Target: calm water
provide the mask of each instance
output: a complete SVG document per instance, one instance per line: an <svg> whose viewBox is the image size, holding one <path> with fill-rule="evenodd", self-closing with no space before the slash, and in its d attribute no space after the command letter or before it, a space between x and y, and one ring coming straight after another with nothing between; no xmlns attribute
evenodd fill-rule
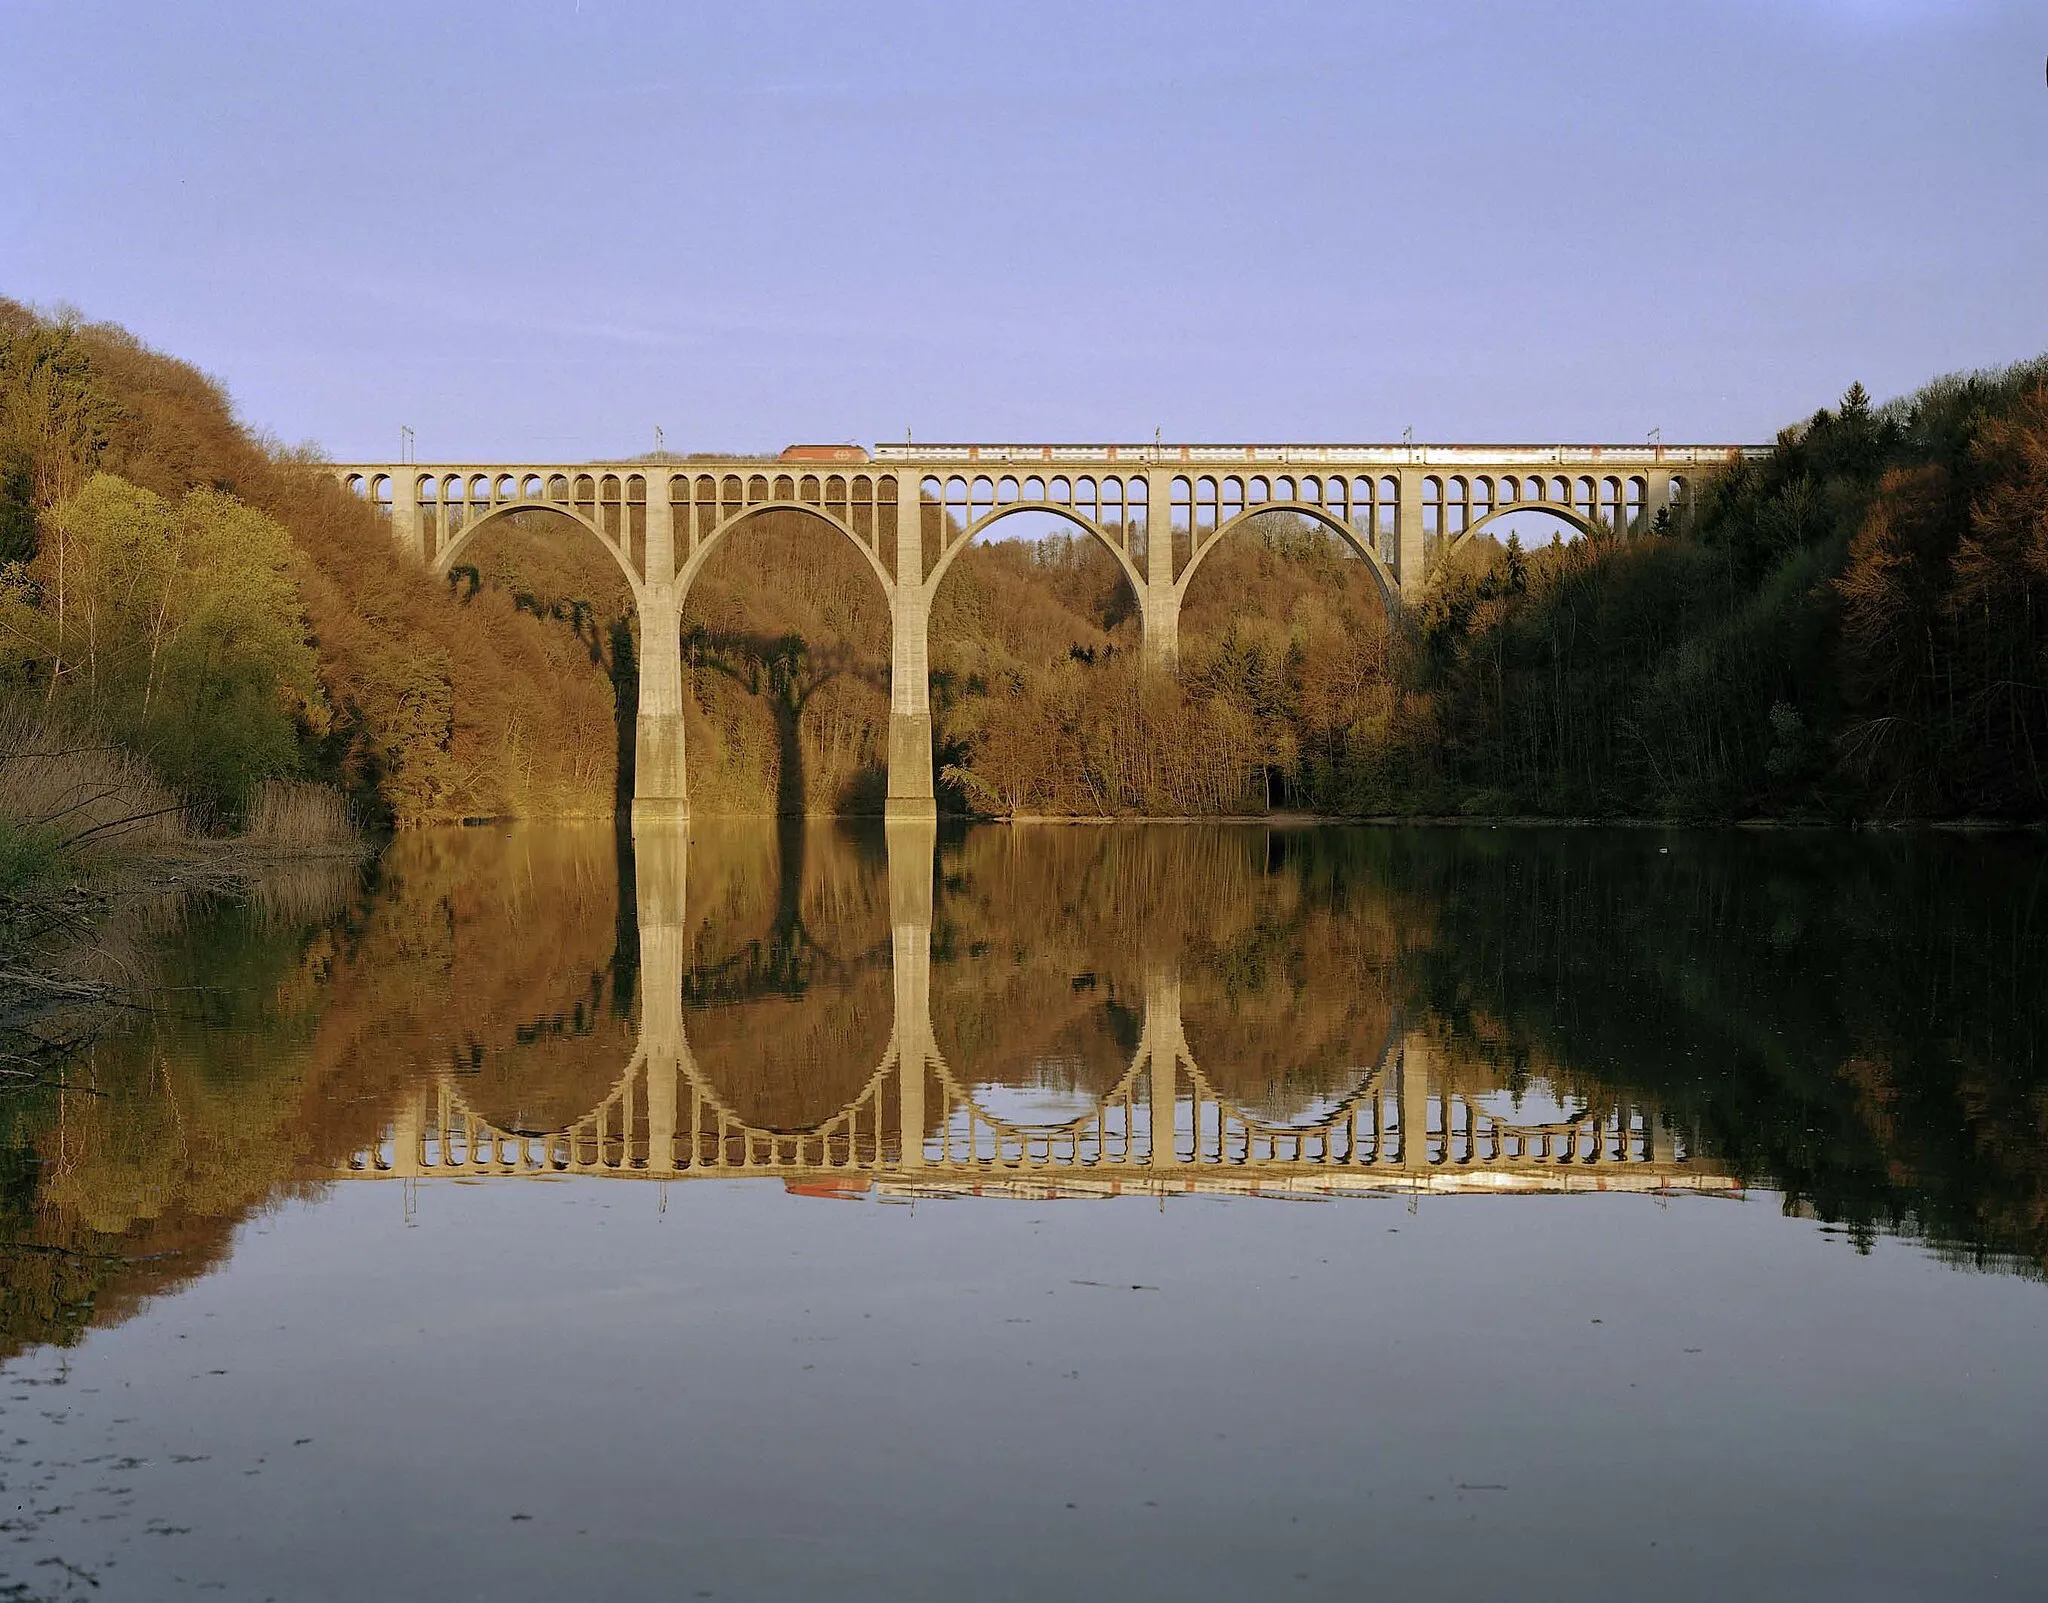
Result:
<svg viewBox="0 0 2048 1603"><path fill-rule="evenodd" d="M568 829L474 830L402 839L365 880L320 869L278 880L256 904L129 936L153 967L161 1007L96 1048L86 1090L0 1108L0 1597L468 1598L1617 1597L2030 1597L2048 1588L2048 857L2037 842L1695 833L1204 829L871 830L700 823L685 837Z"/></svg>

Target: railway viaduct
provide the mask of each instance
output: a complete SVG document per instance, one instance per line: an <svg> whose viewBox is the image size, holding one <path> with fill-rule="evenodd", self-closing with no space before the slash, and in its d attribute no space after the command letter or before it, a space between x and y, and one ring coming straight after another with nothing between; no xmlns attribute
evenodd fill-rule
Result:
<svg viewBox="0 0 2048 1603"><path fill-rule="evenodd" d="M637 711L635 818L686 816L680 618L692 582L723 539L754 516L799 511L835 530L860 551L890 605L892 632L888 810L893 817L934 814L927 630L935 591L962 550L996 523L1023 512L1055 516L1101 543L1117 562L1137 602L1147 660L1164 667L1176 661L1181 601L1204 560L1232 530L1258 517L1284 513L1327 527L1372 572L1390 609L1417 601L1455 548L1511 514L1541 512L1578 531L1645 532L1666 508L1683 520L1702 477L1760 448L1692 445L908 445L793 447L776 457L661 457L628 461L335 463L326 470L387 517L394 542L431 572L448 575L471 542L501 517L543 509L582 527L614 558L631 589L641 624L640 704Z"/></svg>

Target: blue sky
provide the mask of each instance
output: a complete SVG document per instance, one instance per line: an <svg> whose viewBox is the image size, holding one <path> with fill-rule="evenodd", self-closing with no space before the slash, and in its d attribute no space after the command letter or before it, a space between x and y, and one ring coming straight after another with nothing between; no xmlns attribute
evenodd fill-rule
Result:
<svg viewBox="0 0 2048 1603"><path fill-rule="evenodd" d="M1877 394L2048 350L2048 4L1958 0L1723 0L1720 4L829 4L130 5L0 0L0 293L116 321L225 380L251 423L348 458L390 455L410 422L423 457L543 457L672 449L771 448L796 439L1263 439L1642 439L1759 439L1860 379Z"/></svg>

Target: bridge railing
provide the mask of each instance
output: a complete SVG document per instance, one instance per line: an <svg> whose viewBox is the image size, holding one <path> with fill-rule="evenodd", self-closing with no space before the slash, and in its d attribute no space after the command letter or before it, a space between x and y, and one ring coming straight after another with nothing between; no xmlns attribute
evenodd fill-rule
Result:
<svg viewBox="0 0 2048 1603"><path fill-rule="evenodd" d="M1133 468L1231 464L1300 465L1327 463L1402 467L1479 465L1518 466L1718 466L1770 454L1770 446L1730 444L1583 443L1411 444L1397 442L1337 444L978 444L956 443L878 445L870 452L873 461L912 464L946 464L1115 463Z"/></svg>

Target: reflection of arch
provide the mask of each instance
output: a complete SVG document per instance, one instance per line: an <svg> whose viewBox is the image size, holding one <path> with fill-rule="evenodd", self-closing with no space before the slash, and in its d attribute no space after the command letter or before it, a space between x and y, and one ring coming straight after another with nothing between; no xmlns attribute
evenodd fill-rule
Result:
<svg viewBox="0 0 2048 1603"><path fill-rule="evenodd" d="M679 602L713 551L723 541L748 520L766 512L794 512L823 523L845 537L862 554L886 598L894 597L894 579L874 549L846 522L824 506L787 496L745 505L723 517L709 531L699 535L677 572L676 591ZM757 474L753 483L766 484Z"/></svg>
<svg viewBox="0 0 2048 1603"><path fill-rule="evenodd" d="M674 1061L651 1057L644 1043L598 1103L581 1117L553 1132L512 1131L482 1116L453 1078L441 1077L430 1090L436 1105L410 1136L423 1150L411 1160L435 1172L519 1174L590 1172L618 1174L705 1171L874 1169L886 1164L896 1131L882 1123L881 1097L900 1058L893 1034L883 1057L856 1096L824 1121L798 1130L759 1125L734 1109L685 1048ZM675 1074L678 1096L665 1103L672 1122L663 1130L654 1116L653 1074ZM679 1164L672 1150L665 1162L655 1148L663 1137L685 1148L688 1157ZM370 1168L387 1167L380 1158Z"/></svg>
<svg viewBox="0 0 2048 1603"><path fill-rule="evenodd" d="M1146 580L1129 555L1100 525L1070 507L1051 500L1018 501L975 516L960 533L949 533L947 545L928 577L927 586L933 595L956 557L994 524L1016 513L1046 513L1057 517L1097 540L1114 558L1134 599L1142 601ZM1124 503L1127 517L1131 508L1143 511L1146 502ZM1004 479L1005 484L1014 484L1014 480Z"/></svg>
<svg viewBox="0 0 2048 1603"><path fill-rule="evenodd" d="M1653 1113L1621 1103L1600 1104L1547 1122L1523 1124L1483 1106L1488 1093L1436 1068L1429 1038L1389 1021L1372 1062L1348 1054L1339 1093L1289 1118L1262 1115L1221 1091L1190 1050L1177 968L1147 969L1143 1025L1116 1082L1075 1117L1007 1119L977 1095L978 1086L948 1063L934 1040L930 1001L934 838L928 826L889 842L893 1010L888 1034L833 1077L844 1103L796 1127L749 1117L695 1058L686 1027L685 837L643 840L636 850L640 1023L623 1068L592 1108L556 1131L509 1132L478 1114L473 1091L449 1073L399 1109L388 1158L381 1146L359 1156L346 1173L661 1176L754 1174L862 1191L875 1181L970 1185L1075 1181L1113 1189L1126 1184L1257 1189L1262 1182L1357 1189L1412 1182L1434 1188L1666 1184L1694 1159L1676 1161ZM726 986L721 994L745 996L780 984L780 970Z"/></svg>
<svg viewBox="0 0 2048 1603"><path fill-rule="evenodd" d="M636 573L626 552L596 524L586 518L570 504L549 499L508 501L494 505L479 517L465 519L462 529L439 549L433 560L443 574L453 571L461 554L481 532L500 519L537 511L558 514L589 533L612 558L620 570L637 602L643 589L641 577ZM474 505L458 501L444 505Z"/></svg>
<svg viewBox="0 0 2048 1603"><path fill-rule="evenodd" d="M1184 1054L1173 1054L1174 1093L1182 1076L1190 1083L1192 1144L1187 1156L1158 1147L1159 1117L1153 1110L1140 1131L1139 1110L1157 1107L1158 1098L1138 1093L1140 1079L1160 1069L1150 1028L1125 1076L1087 1112L1065 1120L1029 1122L1003 1118L984 1107L935 1053L932 1064L941 1086L938 1152L925 1160L938 1165L969 1163L993 1168L1224 1165L1273 1161L1313 1163L1386 1161L1379 1140L1392 1128L1377 1114L1388 1080L1384 1058L1328 1113L1299 1125L1264 1119L1219 1094ZM1360 1115L1370 1112L1373 1141L1361 1141ZM955 1141L952 1115L963 1115L965 1127Z"/></svg>
<svg viewBox="0 0 2048 1603"><path fill-rule="evenodd" d="M1184 597L1190 580L1210 552L1214 551L1233 530L1255 518L1274 513L1292 513L1309 519L1334 533L1368 566L1390 613L1397 609L1400 598L1399 581L1373 544L1359 536L1357 531L1321 506L1308 502L1296 500L1257 503L1225 520L1192 552L1186 566L1174 583L1177 596Z"/></svg>
<svg viewBox="0 0 2048 1603"><path fill-rule="evenodd" d="M884 949L881 963L861 962L848 973L815 986L801 980L794 988L770 981L759 989L713 986L728 999L708 1006L706 992L686 983L683 1012L673 1043L659 1049L680 1061L695 1088L713 1102L731 1130L785 1136L820 1131L836 1123L894 1056L893 979Z"/></svg>
<svg viewBox="0 0 2048 1603"><path fill-rule="evenodd" d="M748 1119L730 1104L684 1046L677 1066L691 1094L687 1117L679 1103L673 1139L688 1146L688 1167L832 1169L878 1166L886 1161L886 1143L895 1132L883 1124L882 1094L901 1058L896 1035L892 1032L881 1059L854 1098L821 1122L802 1128L774 1128ZM732 1161L735 1143L739 1162Z"/></svg>
<svg viewBox="0 0 2048 1603"><path fill-rule="evenodd" d="M919 1169L936 1179L1019 1173L1179 1170L1384 1173L1389 1179L1430 1171L1638 1168L1660 1183L1696 1160L1659 1151L1654 1113L1643 1109L1640 1129L1627 1108L1592 1109L1564 1119L1521 1124L1479 1106L1477 1097L1448 1089L1408 1091L1410 1067L1397 1043L1328 1111L1300 1122L1263 1118L1220 1094L1184 1054L1172 1053L1169 1105L1189 1108L1188 1129L1174 1123L1170 1150L1157 1147L1160 1101L1154 1087L1139 1095L1140 1080L1161 1070L1148 1036L1123 1079L1082 1116L1035 1123L1006 1119L984 1108L952 1069L935 1055L921 1065L895 1036L856 1096L825 1120L799 1130L760 1125L736 1111L686 1051L668 1063L638 1052L604 1098L585 1115L554 1133L508 1131L479 1115L452 1078L442 1077L430 1090L436 1104L395 1134L392 1154L364 1154L349 1173L682 1175L762 1173L785 1177L841 1172L867 1178L893 1167ZM916 1156L902 1150L910 1132L888 1117L885 1094L903 1073L934 1075L940 1092L935 1129L924 1129ZM679 1095L665 1100L667 1123L655 1119L654 1073L674 1073Z"/></svg>

